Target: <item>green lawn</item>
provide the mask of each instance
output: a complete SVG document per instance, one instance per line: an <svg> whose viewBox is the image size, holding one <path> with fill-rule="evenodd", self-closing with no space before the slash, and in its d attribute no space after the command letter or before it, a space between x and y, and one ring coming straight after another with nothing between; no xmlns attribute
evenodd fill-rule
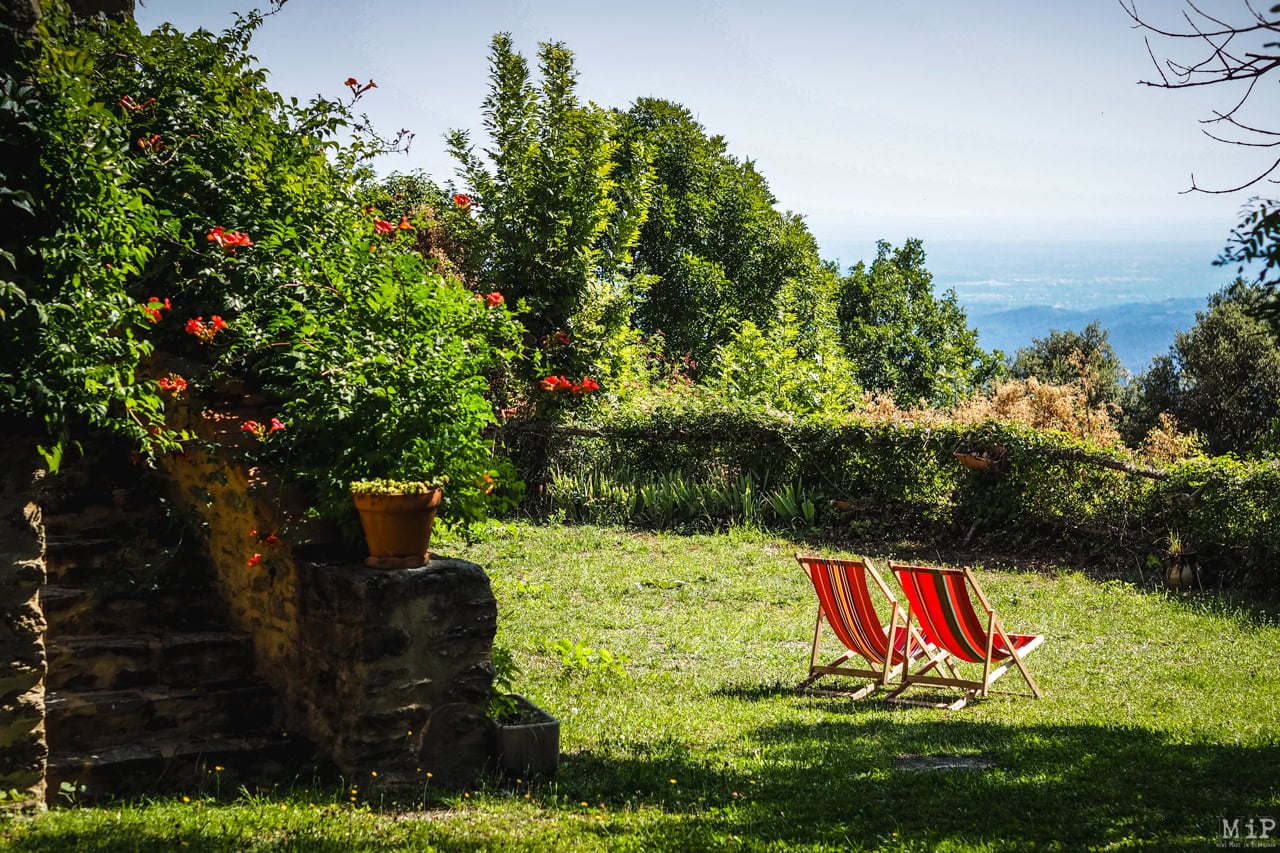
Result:
<svg viewBox="0 0 1280 853"><path fill-rule="evenodd" d="M1047 697L994 696L955 712L797 695L790 689L805 673L815 608L814 593L791 555L805 545L748 531L716 536L654 535L616 529L519 526L470 547L440 548L487 566L500 605L499 638L522 667L517 687L562 720L562 767L554 783L498 785L400 808L384 803L352 805L347 789L154 801L94 809L64 809L0 828L0 841L15 850L487 849L1072 850L1201 850L1219 845L1223 817L1280 816L1280 681L1275 664L1280 628L1265 611L1225 605L1219 599L1147 593L1117 580L1099 582L1069 568L1023 572L974 568L1009 630L1049 635L1028 662ZM567 657L552 646L563 639L628 658L621 673L586 651ZM968 758L976 767L921 770L919 757ZM1000 685L1022 686L1014 671Z"/></svg>

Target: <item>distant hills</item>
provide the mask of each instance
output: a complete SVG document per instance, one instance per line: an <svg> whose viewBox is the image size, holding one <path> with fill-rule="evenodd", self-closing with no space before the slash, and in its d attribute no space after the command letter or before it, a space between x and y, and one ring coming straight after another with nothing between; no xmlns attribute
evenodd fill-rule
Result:
<svg viewBox="0 0 1280 853"><path fill-rule="evenodd" d="M1102 306L1086 310L1063 309L1045 305L1033 305L997 310L969 309L969 324L978 330L981 346L987 349L1000 349L1009 357L1018 349L1029 345L1033 339L1046 337L1052 330L1081 330L1095 319L1109 332L1109 340L1125 367L1134 374L1146 371L1153 357L1169 352L1176 332L1190 329L1196 321L1196 312L1206 310L1206 298L1173 298L1157 303L1141 302Z"/></svg>
<svg viewBox="0 0 1280 853"><path fill-rule="evenodd" d="M1213 265L1222 248L1219 241L952 241L926 239L924 243L937 294L953 291L986 349L999 349L1009 356L1055 329L1080 331L1095 319L1108 331L1110 342L1127 369L1134 374L1147 370L1153 357L1167 353L1177 332L1191 329L1198 311L1206 310L1208 297L1233 280L1236 270ZM824 256L846 259L874 258L875 244L844 239L822 240Z"/></svg>

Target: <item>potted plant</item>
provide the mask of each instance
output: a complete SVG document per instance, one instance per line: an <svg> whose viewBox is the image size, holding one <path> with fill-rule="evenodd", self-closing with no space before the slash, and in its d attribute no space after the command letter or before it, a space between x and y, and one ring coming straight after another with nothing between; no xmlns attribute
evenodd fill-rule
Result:
<svg viewBox="0 0 1280 853"><path fill-rule="evenodd" d="M350 488L370 553L365 562L371 567L388 569L420 567L430 560L429 548L432 530L443 492L442 486L422 481L406 481L376 479L351 482Z"/></svg>
<svg viewBox="0 0 1280 853"><path fill-rule="evenodd" d="M1165 559L1165 582L1170 589L1183 590L1189 589L1195 581L1196 577L1195 554L1189 550L1177 531L1170 531L1166 538Z"/></svg>
<svg viewBox="0 0 1280 853"><path fill-rule="evenodd" d="M362 235L357 259L343 281L307 294L318 306L293 309L300 319L287 369L275 369L266 389L282 402L280 417L290 428L264 449L290 476L290 487L307 496L309 514L335 524L352 545L371 533L370 518L358 519L355 502L395 516L386 506L406 499L416 512L435 512L436 521L467 523L481 518L513 489L513 471L492 453L493 438L484 432L496 419L488 394L490 377L501 377L518 350L520 327L503 301L480 299L459 282L442 278L425 258L409 251L411 245L395 231ZM372 543L370 564L391 568L423 565L428 539L388 548ZM416 525L424 538L429 524L423 515Z"/></svg>
<svg viewBox="0 0 1280 853"><path fill-rule="evenodd" d="M493 757L497 770L504 775L526 778L553 776L558 767L560 724L558 719L523 696L509 691L518 668L506 649L494 645L492 652L495 674L489 700L489 715L494 724L494 740Z"/></svg>

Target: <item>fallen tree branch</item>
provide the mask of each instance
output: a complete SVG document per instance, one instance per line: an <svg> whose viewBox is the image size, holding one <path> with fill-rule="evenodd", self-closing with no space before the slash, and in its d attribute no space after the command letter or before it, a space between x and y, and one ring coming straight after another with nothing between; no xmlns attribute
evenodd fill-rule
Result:
<svg viewBox="0 0 1280 853"><path fill-rule="evenodd" d="M1132 463L1105 456L1097 455L1078 450L1060 449L1049 449L1044 451L1044 455L1050 458L1081 463L1120 471L1138 476L1161 481L1166 481L1170 479L1170 475L1166 472L1155 469L1143 467Z"/></svg>

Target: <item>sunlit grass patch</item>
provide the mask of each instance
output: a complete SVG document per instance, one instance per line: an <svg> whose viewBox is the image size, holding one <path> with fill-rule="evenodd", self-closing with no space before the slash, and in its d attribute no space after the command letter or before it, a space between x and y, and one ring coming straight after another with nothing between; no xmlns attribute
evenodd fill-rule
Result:
<svg viewBox="0 0 1280 853"><path fill-rule="evenodd" d="M1034 572L972 566L1009 630L1044 633L1049 639L1027 662L1046 698L995 695L955 713L795 694L793 688L806 673L817 600L791 554L810 547L750 531L698 536L660 535L605 528L517 526L472 545L447 547L489 569L499 604L499 640L522 668L515 687L561 719L563 760L556 780L510 780L465 792L426 791L419 801L397 803L314 789L125 804L109 810L69 809L7 827L0 839L16 850L306 849L581 850L727 849L844 850L1205 849L1218 843L1222 815L1280 815L1279 679L1273 661L1280 630L1265 610L1208 598L1147 592L1122 580L1096 581L1068 566ZM895 554L869 555L881 568ZM1000 684L1019 686L1011 673Z"/></svg>

